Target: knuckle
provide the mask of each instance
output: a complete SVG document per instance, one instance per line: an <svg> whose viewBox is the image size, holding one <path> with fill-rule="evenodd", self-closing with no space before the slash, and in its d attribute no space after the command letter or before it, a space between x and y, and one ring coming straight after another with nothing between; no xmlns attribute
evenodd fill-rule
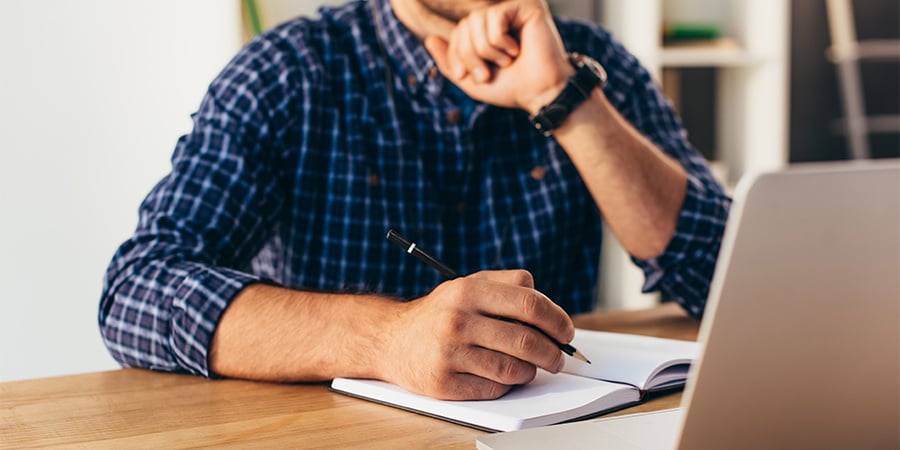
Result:
<svg viewBox="0 0 900 450"><path fill-rule="evenodd" d="M518 378L520 369L518 364L516 364L514 360L507 360L499 363L499 368L498 379L507 382L515 382Z"/></svg>
<svg viewBox="0 0 900 450"><path fill-rule="evenodd" d="M521 355L529 355L537 349L538 342L534 335L530 333L522 333L517 341L516 346Z"/></svg>
<svg viewBox="0 0 900 450"><path fill-rule="evenodd" d="M434 357L431 364L433 372L436 377L452 372L450 361L454 354L455 350L448 346L440 345L434 352Z"/></svg>
<svg viewBox="0 0 900 450"><path fill-rule="evenodd" d="M459 384L453 375L447 372L439 372L433 377L431 385L431 392L438 396L445 397L451 396L453 392L459 389Z"/></svg>
<svg viewBox="0 0 900 450"><path fill-rule="evenodd" d="M467 305L477 294L478 287L477 286L477 282L470 279L460 278L452 281L453 295L453 301L455 305L462 306Z"/></svg>
<svg viewBox="0 0 900 450"><path fill-rule="evenodd" d="M516 284L524 286L530 287L534 285L534 280L533 276L529 271L521 269L513 270L513 276Z"/></svg>
<svg viewBox="0 0 900 450"><path fill-rule="evenodd" d="M445 332L448 336L458 336L464 333L468 324L468 319L465 314L459 311L452 311L444 322Z"/></svg>
<svg viewBox="0 0 900 450"><path fill-rule="evenodd" d="M491 279L491 278L493 271L489 270L481 270L469 276L466 278L475 279Z"/></svg>
<svg viewBox="0 0 900 450"><path fill-rule="evenodd" d="M458 278L443 283L440 285L442 297L443 296L447 298L443 301L447 303L457 304L463 301L468 295L468 293L471 289L469 281L463 278Z"/></svg>
<svg viewBox="0 0 900 450"><path fill-rule="evenodd" d="M474 43L475 50L478 55L483 57L492 55L494 53L494 49L488 41L479 40Z"/></svg>
<svg viewBox="0 0 900 450"><path fill-rule="evenodd" d="M539 298L530 291L526 291L520 296L519 301L519 306L524 315L529 318L537 316L539 311Z"/></svg>
<svg viewBox="0 0 900 450"><path fill-rule="evenodd" d="M510 386L494 382L488 384L488 388L485 393L486 393L486 399L495 399L500 397L510 390Z"/></svg>
<svg viewBox="0 0 900 450"><path fill-rule="evenodd" d="M442 354L451 351L455 347L453 343L462 335L466 332L469 322L467 315L459 309L455 308L446 308L438 315L433 318L435 319L431 324L431 330L437 338L436 344L440 346L437 350Z"/></svg>
<svg viewBox="0 0 900 450"><path fill-rule="evenodd" d="M515 359L509 359L501 364L499 378L497 378L507 384L519 384L531 381L536 373L536 367L523 361Z"/></svg>

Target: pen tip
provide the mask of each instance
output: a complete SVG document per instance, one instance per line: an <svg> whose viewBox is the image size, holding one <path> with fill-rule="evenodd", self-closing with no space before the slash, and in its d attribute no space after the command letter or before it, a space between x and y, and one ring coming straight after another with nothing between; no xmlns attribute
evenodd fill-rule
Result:
<svg viewBox="0 0 900 450"><path fill-rule="evenodd" d="M577 359L581 360L591 365L591 361L586 358L580 351L576 350L575 351L572 356Z"/></svg>

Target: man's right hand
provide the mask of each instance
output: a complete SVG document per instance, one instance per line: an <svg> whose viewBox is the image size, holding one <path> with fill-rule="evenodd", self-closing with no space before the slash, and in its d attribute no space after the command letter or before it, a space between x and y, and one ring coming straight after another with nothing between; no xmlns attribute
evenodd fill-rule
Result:
<svg viewBox="0 0 900 450"><path fill-rule="evenodd" d="M535 376L538 367L556 374L564 365L564 355L549 336L561 343L569 343L574 335L574 325L566 313L543 294L535 290L532 275L524 270L487 271L445 282L423 297L405 304L395 318L386 328L388 334L385 338L386 353L382 359L381 377L410 391L441 399L464 400L497 398L510 390L514 385L530 382ZM547 336L535 329L507 319L514 319L534 326L545 332Z"/></svg>
<svg viewBox="0 0 900 450"><path fill-rule="evenodd" d="M532 276L526 270L509 271L487 271L443 283L426 296L410 302L374 295L314 293L260 284L249 285L229 305L218 324L208 356L211 373L221 376L272 381L322 381L337 377L374 378L389 381L411 391L442 399L488 399L500 397L515 385L532 381L538 366L553 373L563 367L563 353L549 338L536 329L508 320L513 319L535 326L560 343L569 343L574 334L574 324L563 310L535 289Z"/></svg>

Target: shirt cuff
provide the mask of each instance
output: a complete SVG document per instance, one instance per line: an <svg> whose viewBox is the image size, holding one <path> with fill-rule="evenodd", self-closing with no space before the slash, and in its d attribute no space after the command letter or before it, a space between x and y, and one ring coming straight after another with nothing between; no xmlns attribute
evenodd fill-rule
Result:
<svg viewBox="0 0 900 450"><path fill-rule="evenodd" d="M701 315L708 291L730 206L731 200L718 189L712 189L704 184L696 177L689 175L686 193L674 234L661 256L645 260L631 258L645 273L645 282L641 290L645 293L660 290L672 296L695 316Z"/></svg>
<svg viewBox="0 0 900 450"><path fill-rule="evenodd" d="M198 265L191 268L189 273L175 291L172 307L170 343L172 351L179 365L192 373L209 378L215 376L209 369L208 357L213 335L223 313L233 299L248 285L264 281L258 277L228 268L212 267Z"/></svg>

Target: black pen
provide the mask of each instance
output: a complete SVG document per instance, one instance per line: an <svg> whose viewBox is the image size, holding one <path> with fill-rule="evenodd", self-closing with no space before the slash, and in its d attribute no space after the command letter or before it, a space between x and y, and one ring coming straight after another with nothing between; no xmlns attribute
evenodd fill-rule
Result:
<svg viewBox="0 0 900 450"><path fill-rule="evenodd" d="M447 279L452 279L460 277L454 270L419 247L413 242L391 229L386 236L388 240L403 249L409 254L420 260L436 270ZM526 324L514 319L509 320L528 326L540 332L557 345L559 349L568 355L585 362L591 365L591 363L584 355L571 345L559 343L540 329L530 324Z"/></svg>

